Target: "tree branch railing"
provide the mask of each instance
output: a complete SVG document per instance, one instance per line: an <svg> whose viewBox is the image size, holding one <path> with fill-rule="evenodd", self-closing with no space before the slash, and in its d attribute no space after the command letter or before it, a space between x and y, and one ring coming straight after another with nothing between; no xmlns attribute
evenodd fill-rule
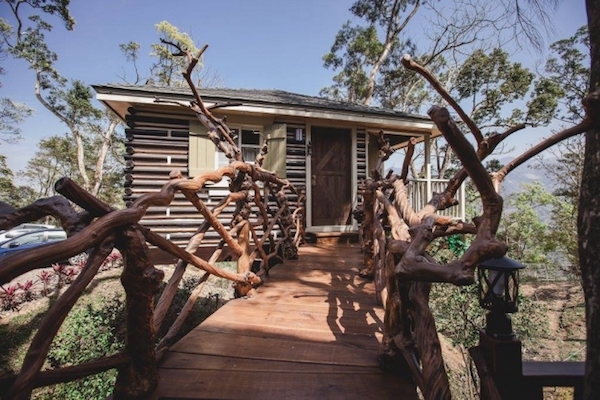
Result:
<svg viewBox="0 0 600 400"><path fill-rule="evenodd" d="M405 56L403 60L404 66L422 75L453 108L474 136L477 144L471 145L452 118L447 109L434 106L428 111L431 118L461 162L463 167L444 186L434 193L425 206L418 210L414 209L407 186L408 165L414 152L414 142L409 142L401 175L390 174L383 176L381 172L383 163L391 155L391 148L381 132L379 137L380 153L378 162L363 185L363 205L353 213L360 224L361 243L364 256L364 264L360 274L375 281L377 300L385 307L384 332L379 358L383 368L410 372L426 399L449 399L451 395L434 320L428 304L431 281L459 285L474 284L474 272L481 262L505 255L508 246L495 238L502 212L502 197L498 194L503 178L517 166L558 142L600 126L600 92L591 93L582 101L586 116L582 122L551 136L508 163L495 174L487 173L482 162L504 140L524 128L523 124L512 127L506 131L486 137L427 69ZM444 215L443 211L457 204L456 194L467 178L471 179L482 200L482 215L468 223ZM427 253L429 246L436 239L453 234L474 235L471 244L457 260L442 264ZM483 370L487 392L493 392L490 381Z"/></svg>
<svg viewBox="0 0 600 400"><path fill-rule="evenodd" d="M90 250L90 255L80 274L47 313L31 343L18 373L0 378L0 394L12 399L28 399L33 388L72 380L117 367L118 372L114 398L144 398L155 389L158 380L157 363L166 352L210 275L233 281L236 296L251 296L271 266L284 259L297 258L297 246L304 241L305 194L288 181L261 167L264 157L268 150L268 137L255 164L245 162L224 120L216 119L205 105L188 77L206 46L195 57L171 43L180 50L177 54L189 57L190 66L184 74L194 95L194 100L188 104L208 130L210 139L230 158L230 164L190 179L184 179L179 171L173 171L159 192L142 195L126 209L116 210L90 194L68 178L62 178L55 185L56 192L62 195L39 200L19 210L0 202L0 229L9 229L21 223L35 221L46 216L53 216L68 234L66 240L7 255L0 260L0 286L26 273ZM42 371L51 343L70 310L97 273L100 267L114 247L123 255L123 269L121 279L126 295L126 343L123 352L74 366ZM204 220L184 249L139 224L150 206L169 206L177 193L182 193L198 211ZM162 326L188 264L205 272L165 336L155 345L156 333ZM164 272L152 264L148 243L180 259L155 306L154 298L164 277ZM226 177L230 179L230 194L210 210L197 193L211 183L219 182ZM218 233L220 240L212 255L206 260L195 255L210 228ZM235 204L235 212L227 227L218 217L229 204ZM232 272L217 265L227 255L237 260L237 272ZM294 206L287 201L290 194L298 199ZM251 270L256 259L260 259L257 273ZM83 210L77 212L70 202Z"/></svg>
<svg viewBox="0 0 600 400"><path fill-rule="evenodd" d="M78 254L88 249L93 249L83 270L47 314L32 342L19 374L3 381L12 382L7 393L8 398L27 398L32 388L47 381L50 370L39 375L51 342L72 306L97 273L104 260L114 248L118 248L124 257L123 284L127 292L128 339L125 353L130 361L123 371L132 369L127 378L118 379L117 389L130 393L135 386L130 382L138 380L140 390L145 393L155 385L157 358L162 355L199 294L199 290L195 290L172 328L155 349L153 344L154 334L161 324L174 296L187 264L207 272L199 285L203 285L209 274L234 282L237 296L248 296L262 282L261 276L267 274L273 259L296 256L295 250L302 238L294 229L302 224L303 204L297 205L293 218L285 194L292 192L302 200L302 194L286 181L259 167L239 161L213 172L208 172L192 179L175 178L164 185L159 193L144 194L127 209L115 210L89 194L68 178L60 179L56 185L57 192L64 195L41 200L21 209L8 210L0 215L0 228L5 229L48 215L55 217L70 235L66 240L26 251L6 255L0 262L0 284L6 283L23 274ZM231 228L227 229L216 217L231 202L248 204L261 198L254 189L232 193L210 212L196 193L210 182L220 181L224 177L234 177L242 172L255 183L264 182L269 196L277 199L278 210L271 210L268 204L261 203L261 217L269 218L257 226L249 222L250 214L238 221L240 213L234 215ZM184 250L138 223L150 206L169 205L177 191L183 193L206 219ZM180 259L173 274L155 308L152 300L165 274L150 263L146 241ZM203 234L212 228L221 236L221 243L209 259L205 260L193 254L202 244ZM222 250L224 246L238 259L237 272L230 272L214 264L224 255ZM111 356L95 363L105 369L123 366L124 358ZM71 380L72 374L68 368L63 375L57 370L52 371L53 382ZM257 258L261 259L258 273L251 272L251 265ZM68 199L85 210L78 213L69 205ZM272 234L277 227L283 233L276 241ZM265 228L261 236L256 230Z"/></svg>

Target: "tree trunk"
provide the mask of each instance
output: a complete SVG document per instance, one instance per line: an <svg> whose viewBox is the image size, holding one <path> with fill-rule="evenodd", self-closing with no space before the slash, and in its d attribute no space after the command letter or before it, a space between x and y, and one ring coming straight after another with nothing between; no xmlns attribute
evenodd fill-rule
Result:
<svg viewBox="0 0 600 400"><path fill-rule="evenodd" d="M600 140L598 140L600 130L596 128L586 133L586 143L584 165L580 192L578 221L579 251L586 308L587 342L586 368L584 399L600 399L600 266L597 262L600 258ZM591 65L590 88L591 92L597 88L600 77L600 4L595 0L587 0L588 29L590 34L591 52Z"/></svg>
<svg viewBox="0 0 600 400"><path fill-rule="evenodd" d="M94 173L94 183L92 193L93 195L98 196L100 189L102 185L104 164L107 156L108 151L111 145L112 137L119 122L117 119L111 116L108 125L103 133L103 138L101 146L99 150L98 150Z"/></svg>

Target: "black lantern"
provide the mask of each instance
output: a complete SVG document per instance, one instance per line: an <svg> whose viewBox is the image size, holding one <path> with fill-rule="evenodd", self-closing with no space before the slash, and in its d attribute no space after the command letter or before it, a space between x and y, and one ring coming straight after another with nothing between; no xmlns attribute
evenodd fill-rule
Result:
<svg viewBox="0 0 600 400"><path fill-rule="evenodd" d="M490 259L481 263L478 269L479 295L480 306L490 311L486 317L486 334L500 338L513 338L512 326L510 318L506 313L515 313L518 309L519 270L524 268L524 265L504 255L503 257Z"/></svg>

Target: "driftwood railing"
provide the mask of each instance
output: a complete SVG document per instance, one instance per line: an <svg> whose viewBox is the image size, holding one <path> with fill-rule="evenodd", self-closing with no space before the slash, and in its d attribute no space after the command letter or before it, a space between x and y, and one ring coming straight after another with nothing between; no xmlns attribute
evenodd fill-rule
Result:
<svg viewBox="0 0 600 400"><path fill-rule="evenodd" d="M285 191L295 192L302 203L303 196L284 180L279 179L272 173L243 162L236 162L192 179L176 178L165 184L160 192L143 195L127 209L115 210L89 194L67 177L56 182L56 191L63 195L39 200L21 209L12 209L5 204L0 216L0 227L5 229L50 215L57 219L69 234L67 240L4 256L0 263L0 284L4 284L21 275L91 249L88 261L78 276L47 313L32 341L19 373L2 379L1 383L7 398L28 398L32 388L73 380L113 368L119 368L115 397L139 397L152 390L157 380L156 364L166 350L187 316L210 274L233 281L238 296L250 295L253 289L261 283L261 277L267 273L275 258L297 256L296 247L301 241L303 204L298 204L293 215L285 197ZM76 366L52 370L41 371L52 340L75 302L95 276L102 264L115 247L123 254L124 265L121 279L126 292L127 337L125 350L121 353ZM164 206L170 204L177 192L183 193L205 218L184 250L138 223L150 206ZM177 319L156 347L155 332L160 328L188 264L206 272L188 299ZM247 174L241 191L233 192L212 210L208 210L196 193L208 182L220 181L224 176L233 178L241 173ZM152 264L147 242L180 259L155 308L153 299L165 274ZM222 239L210 258L205 260L194 255L210 227L218 232ZM224 248L237 259L237 272L233 273L214 264L222 258ZM236 203L238 209L228 229L217 218L219 212L232 203ZM278 209L272 210L256 185L262 181L270 196L277 198ZM258 273L250 271L255 259L261 259ZM272 233L276 227L283 233L278 240L274 240ZM68 200L80 206L84 211L75 212ZM250 217L257 218L257 223L249 223Z"/></svg>
<svg viewBox="0 0 600 400"><path fill-rule="evenodd" d="M409 371L426 399L449 399L451 394L434 319L428 305L431 282L440 282L458 285L474 284L474 272L480 263L486 260L503 256L507 250L507 245L495 238L501 216L503 201L498 193L504 177L516 167L558 142L600 126L600 92L593 92L582 101L587 116L578 125L555 134L516 158L494 174L487 173L482 162L504 139L525 128L525 123L484 138L480 130L429 71L405 55L403 65L424 77L458 115L474 136L476 143L475 147L466 139L446 108L432 107L428 113L464 167L441 190L433 193L426 206L419 210L413 209L407 188L409 167L414 151L415 142L409 143L401 174L381 174L383 163L393 153L382 132L379 138L380 156L377 164L363 185L363 205L353 213L361 224L360 230L364 259L361 275L375 279L377 299L385 306L384 335L379 357L382 366L389 369ZM457 220L440 213L456 204L456 193L467 178L471 179L481 198L483 213L470 223ZM436 239L455 234L474 235L469 247L460 258L445 264L437 261L426 250ZM494 380L482 379L482 398L495 398Z"/></svg>
<svg viewBox="0 0 600 400"><path fill-rule="evenodd" d="M190 179L183 179L179 171L173 171L169 180L159 192L142 195L126 209L116 210L89 194L68 178L60 179L55 186L58 196L39 200L19 210L0 202L0 229L8 229L24 222L34 221L47 216L53 216L68 234L67 240L4 256L0 262L0 286L25 273L91 250L87 261L81 272L46 314L30 345L19 372L9 376L0 377L0 393L11 399L28 399L33 388L70 381L115 368L119 369L113 398L144 398L157 386L157 362L165 353L199 295L210 274L233 281L237 296L250 296L271 266L282 258L297 258L297 246L304 240L304 194L284 179L260 166L269 147L267 139L254 164L246 163L225 122L214 117L190 82L195 100L184 106L193 110L207 129L212 140L231 160L229 165ZM94 277L114 247L123 254L123 269L121 279L126 295L126 342L123 352L75 366L42 371L50 345L70 310ZM184 249L139 224L150 206L169 206L177 192L182 193L205 219ZM162 325L188 264L205 272L165 337L155 346L155 334ZM155 267L149 256L148 243L179 258L175 269L156 305L153 300L165 275ZM219 182L226 177L230 179L230 194L210 211L197 194L206 184ZM213 254L206 260L195 255L207 231L213 228L221 239ZM237 259L237 272L231 272L216 265L226 254ZM217 216L232 202L236 207L228 227ZM195 57L173 45L190 60L190 66L184 75L188 79L203 50ZM252 272L251 267L256 259L261 259L257 273ZM292 208L287 199L290 194L298 200ZM77 212L69 201L83 209Z"/></svg>

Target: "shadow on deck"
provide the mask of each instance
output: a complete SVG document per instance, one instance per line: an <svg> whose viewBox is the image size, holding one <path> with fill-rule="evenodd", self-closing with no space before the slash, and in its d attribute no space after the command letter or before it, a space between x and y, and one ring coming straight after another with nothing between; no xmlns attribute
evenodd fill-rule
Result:
<svg viewBox="0 0 600 400"><path fill-rule="evenodd" d="M362 262L359 247L355 246L306 246L300 248L300 259L274 267L254 298L230 301L171 348L160 365L160 383L153 399L341 399L390 398L417 399L414 386L408 379L384 373L379 367L376 359L383 323L383 309L374 302L374 285L359 278L357 273Z"/></svg>

